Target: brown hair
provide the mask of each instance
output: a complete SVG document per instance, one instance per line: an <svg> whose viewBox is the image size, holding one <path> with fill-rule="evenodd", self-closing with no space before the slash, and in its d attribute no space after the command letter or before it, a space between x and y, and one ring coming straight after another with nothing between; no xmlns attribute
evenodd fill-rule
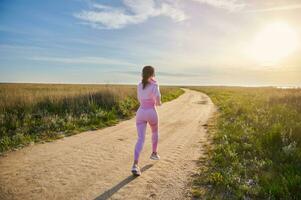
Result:
<svg viewBox="0 0 301 200"><path fill-rule="evenodd" d="M142 71L142 79L143 89L145 88L148 83L148 79L153 76L154 76L155 72L154 67L150 66L145 66Z"/></svg>

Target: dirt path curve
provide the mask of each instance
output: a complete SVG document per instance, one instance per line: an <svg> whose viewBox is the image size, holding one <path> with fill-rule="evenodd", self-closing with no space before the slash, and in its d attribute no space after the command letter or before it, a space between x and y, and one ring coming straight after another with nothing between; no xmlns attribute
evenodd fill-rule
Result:
<svg viewBox="0 0 301 200"><path fill-rule="evenodd" d="M150 161L149 157L151 152L151 134L148 127L145 145L141 155L140 165L142 169L142 176L135 178L130 173L136 136L135 119L124 121L115 126L95 131L86 132L49 143L33 145L11 153L4 157L0 157L0 199L20 199L24 200L59 199L156 199L187 199L187 185L196 167L196 161L202 153L200 141L205 140L205 130L202 125L206 122L214 110L214 106L208 96L199 92L185 89L185 93L175 100L165 103L158 109L160 120L159 152L161 156L161 161Z"/></svg>

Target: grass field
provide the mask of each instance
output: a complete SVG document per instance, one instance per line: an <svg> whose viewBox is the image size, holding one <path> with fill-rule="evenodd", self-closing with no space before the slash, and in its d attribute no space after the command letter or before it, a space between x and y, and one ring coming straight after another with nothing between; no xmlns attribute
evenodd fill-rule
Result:
<svg viewBox="0 0 301 200"><path fill-rule="evenodd" d="M88 130L92 130L116 124L119 121L133 116L135 110L138 106L138 102L136 96L136 86L124 85L72 85L50 84L0 84L0 152L22 147L34 142L49 141ZM163 102L176 98L184 92L180 88L163 86L161 90Z"/></svg>
<svg viewBox="0 0 301 200"><path fill-rule="evenodd" d="M213 121L213 125L209 127L209 131L213 147L208 149L209 156L209 160L204 167L201 167L199 173L195 179L193 191L194 196L210 199L301 199L301 89L252 88L228 87L193 87L193 89L207 93L218 107L218 115Z"/></svg>

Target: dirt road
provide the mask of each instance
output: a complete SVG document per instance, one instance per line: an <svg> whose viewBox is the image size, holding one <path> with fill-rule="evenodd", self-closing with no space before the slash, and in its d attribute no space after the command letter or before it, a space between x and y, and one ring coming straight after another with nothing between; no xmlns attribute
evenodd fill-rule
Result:
<svg viewBox="0 0 301 200"><path fill-rule="evenodd" d="M142 168L142 176L135 178L130 173L132 163L134 147L137 136L135 125L135 119L124 121L115 126L95 131L86 132L49 143L33 145L18 151L12 152L5 156L0 158L0 199L28 199L32 200L51 199L154 199L189 199L188 186L191 175L196 169L196 161L202 153L201 141L206 139L203 125L214 111L214 106L209 98L205 94L187 89L184 94L175 100L163 104L158 110L160 120L159 133L159 153L161 157L160 161L149 161L151 150L151 134L148 126L147 135L144 148L141 155L140 167Z"/></svg>

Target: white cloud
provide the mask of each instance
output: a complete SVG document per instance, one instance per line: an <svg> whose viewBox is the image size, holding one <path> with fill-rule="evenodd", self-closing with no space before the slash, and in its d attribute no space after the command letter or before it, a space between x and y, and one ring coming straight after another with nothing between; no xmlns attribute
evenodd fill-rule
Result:
<svg viewBox="0 0 301 200"><path fill-rule="evenodd" d="M273 1L266 1L256 0L252 1L242 0L122 0L124 7L114 7L97 3L93 3L90 5L90 9L73 14L76 18L80 19L82 24L87 24L95 28L104 29L118 29L126 27L127 25L143 23L150 18L160 16L164 16L169 18L176 22L185 21L189 16L184 12L184 8L182 6L190 2L196 2L202 5L207 5L219 9L221 9L232 12L240 11L245 12L265 12L285 10L301 9L301 4L296 3L289 5L280 5ZM270 7L261 8L267 5ZM248 9L253 8L253 11Z"/></svg>
<svg viewBox="0 0 301 200"><path fill-rule="evenodd" d="M130 24L136 24L141 23L152 17L160 16L164 16L168 17L177 22L183 21L187 18L186 14L177 6L177 4L170 1L164 0L160 1L148 0L123 0L123 4L125 5L125 8L117 8L104 5L100 4L92 4L92 10L84 10L79 13L74 14L75 17L81 19L84 24L88 24L96 28L109 29L117 29L122 28Z"/></svg>
<svg viewBox="0 0 301 200"><path fill-rule="evenodd" d="M245 7L245 5L244 3L240 3L236 0L192 0L203 4L211 5L210 6L221 8L224 9L231 11L241 10L241 9Z"/></svg>
<svg viewBox="0 0 301 200"><path fill-rule="evenodd" d="M297 4L293 5L280 6L265 8L261 9L257 9L248 11L246 12L268 12L275 11L288 10L301 9L301 4Z"/></svg>
<svg viewBox="0 0 301 200"><path fill-rule="evenodd" d="M44 61L60 63L69 64L89 64L108 65L134 66L136 65L125 61L118 60L105 58L101 57L33 57L28 59L38 61Z"/></svg>
<svg viewBox="0 0 301 200"><path fill-rule="evenodd" d="M100 4L94 3L91 5L93 8L107 10L111 10L112 8L112 7Z"/></svg>

